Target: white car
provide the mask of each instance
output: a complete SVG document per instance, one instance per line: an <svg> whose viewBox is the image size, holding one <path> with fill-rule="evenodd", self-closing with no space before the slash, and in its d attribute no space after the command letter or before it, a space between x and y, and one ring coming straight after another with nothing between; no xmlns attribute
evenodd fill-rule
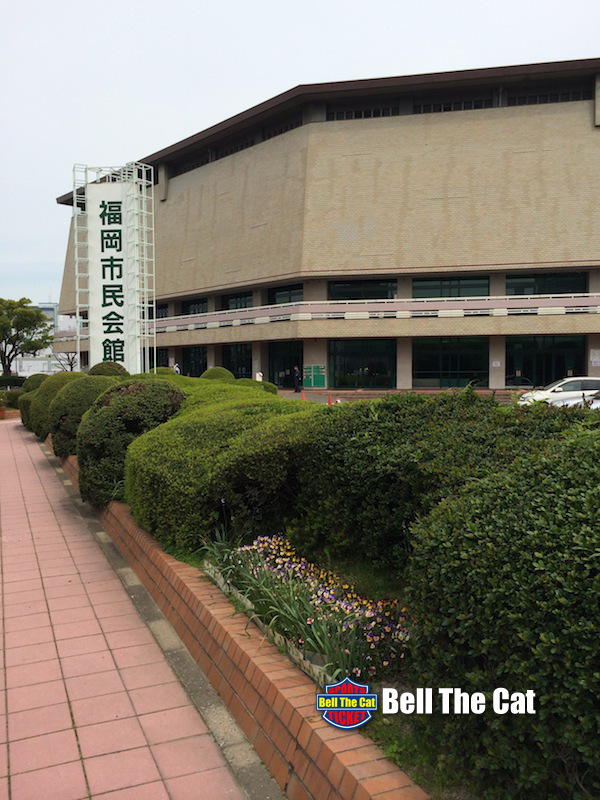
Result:
<svg viewBox="0 0 600 800"><path fill-rule="evenodd" d="M573 399L565 399L559 398L555 400L551 401L550 405L557 406L578 407L582 408L584 407L596 410L600 410L600 391L590 397L584 398L580 397Z"/></svg>
<svg viewBox="0 0 600 800"><path fill-rule="evenodd" d="M600 391L600 378L586 377L572 377L558 380L545 387L526 392L519 398L518 404L525 405L538 401L543 401L553 405L567 405L572 401L576 404L593 398L596 393Z"/></svg>

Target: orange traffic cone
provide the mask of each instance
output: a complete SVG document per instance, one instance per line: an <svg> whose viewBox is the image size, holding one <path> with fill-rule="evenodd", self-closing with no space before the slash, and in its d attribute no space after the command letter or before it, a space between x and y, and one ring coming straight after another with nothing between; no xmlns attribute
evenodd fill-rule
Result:
<svg viewBox="0 0 600 800"><path fill-rule="evenodd" d="M301 399L303 402L305 399L305 394L306 393L302 392Z"/></svg>
<svg viewBox="0 0 600 800"><path fill-rule="evenodd" d="M332 404L332 400L331 395L328 395L328 401L327 405L331 406Z"/></svg>

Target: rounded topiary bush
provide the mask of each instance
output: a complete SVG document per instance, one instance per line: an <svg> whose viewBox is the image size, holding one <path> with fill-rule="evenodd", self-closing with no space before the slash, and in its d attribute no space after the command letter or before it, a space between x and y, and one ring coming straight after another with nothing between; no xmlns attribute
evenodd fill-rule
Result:
<svg viewBox="0 0 600 800"><path fill-rule="evenodd" d="M249 378L241 378L236 380L236 384L247 385L262 389L262 390L272 394L278 394L278 390L276 385L270 382L266 381L257 381L253 379Z"/></svg>
<svg viewBox="0 0 600 800"><path fill-rule="evenodd" d="M125 377L129 375L128 371L119 363L107 361L100 362L90 368L87 374L89 375L120 376Z"/></svg>
<svg viewBox="0 0 600 800"><path fill-rule="evenodd" d="M263 392L245 391L246 396L192 407L164 425L139 438L128 451L126 466L126 498L138 523L155 535L163 544L193 550L199 548L203 536L210 536L227 513L223 506L225 489L219 469L220 460L228 451L236 437L247 431L255 429L268 417L297 410L297 405L270 396Z"/></svg>
<svg viewBox="0 0 600 800"><path fill-rule="evenodd" d="M114 376L88 375L81 380L69 383L60 390L51 402L49 413L49 423L54 453L62 459L76 453L76 434L83 415L90 407L95 399L106 390L115 385L119 379Z"/></svg>
<svg viewBox="0 0 600 800"><path fill-rule="evenodd" d="M505 471L464 487L457 496L444 501L413 530L415 546L410 569L407 603L416 621L410 652L415 686L460 687L466 692L485 691L488 709L483 715L432 714L418 720L427 739L489 789L483 796L513 800L558 800L600 797L600 772L597 758L600 748L597 699L600 694L600 674L596 663L600 621L599 518L600 500L600 430L519 461ZM536 715L496 715L491 708L491 691L500 687L519 692L534 690Z"/></svg>
<svg viewBox="0 0 600 800"><path fill-rule="evenodd" d="M38 389L21 394L18 400L18 407L20 412L22 424L31 431L30 416L30 412L31 404L38 390Z"/></svg>
<svg viewBox="0 0 600 800"><path fill-rule="evenodd" d="M134 439L169 419L180 408L185 395L168 381L159 379L138 381L134 379L122 382L104 392L84 415L77 431L77 450L81 497L101 509L112 499L123 499L123 474L126 450Z"/></svg>
<svg viewBox="0 0 600 800"><path fill-rule="evenodd" d="M174 370L172 368L164 366L160 366L156 368L156 372L155 374L153 370L150 371L151 376L152 374L161 375L170 375L174 374Z"/></svg>
<svg viewBox="0 0 600 800"><path fill-rule="evenodd" d="M199 378L210 380L214 380L232 383L236 381L235 376L230 371L223 367L218 366L207 369Z"/></svg>
<svg viewBox="0 0 600 800"><path fill-rule="evenodd" d="M29 418L30 428L36 436L41 439L45 439L50 431L49 413L51 402L59 391L69 383L84 379L84 374L76 372L61 372L49 376L40 386L36 391L35 396L32 400L29 411Z"/></svg>
<svg viewBox="0 0 600 800"><path fill-rule="evenodd" d="M14 409L18 408L18 404L19 398L23 393L23 388L16 388L6 391L5 394L6 406Z"/></svg>
<svg viewBox="0 0 600 800"><path fill-rule="evenodd" d="M35 373L30 376L26 379L22 385L24 392L30 392L35 390L50 376L47 374L39 373Z"/></svg>

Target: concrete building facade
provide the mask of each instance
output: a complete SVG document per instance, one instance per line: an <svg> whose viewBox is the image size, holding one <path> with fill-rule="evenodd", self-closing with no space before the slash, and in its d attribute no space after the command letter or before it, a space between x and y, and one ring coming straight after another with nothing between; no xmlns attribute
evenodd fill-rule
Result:
<svg viewBox="0 0 600 800"><path fill-rule="evenodd" d="M304 367L307 384L339 388L407 388L460 386L472 381L494 389L522 383L540 385L568 375L600 374L600 59L298 87L142 160L156 171L155 216L158 364L179 362L187 374L199 374L207 365L225 365L239 376L259 373L280 385L291 385L294 364ZM75 311L73 243L69 241L59 309L61 314ZM58 198L58 203L72 204L72 193ZM56 350L73 345L57 341Z"/></svg>

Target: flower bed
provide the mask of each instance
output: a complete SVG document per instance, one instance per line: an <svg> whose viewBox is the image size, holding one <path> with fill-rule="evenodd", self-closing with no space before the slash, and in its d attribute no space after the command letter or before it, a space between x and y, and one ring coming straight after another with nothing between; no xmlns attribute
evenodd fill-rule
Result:
<svg viewBox="0 0 600 800"><path fill-rule="evenodd" d="M409 632L404 609L400 608L397 600L371 600L358 595L353 586L334 574L300 557L284 536L259 537L249 546L237 547L222 539L206 545L208 557L229 586L234 587L250 604L248 611L270 631L278 634L288 642L293 655L299 651L308 661L320 663L324 671L310 673L320 682L334 680L346 675L356 678L378 679L395 668L398 661L403 658Z"/></svg>

